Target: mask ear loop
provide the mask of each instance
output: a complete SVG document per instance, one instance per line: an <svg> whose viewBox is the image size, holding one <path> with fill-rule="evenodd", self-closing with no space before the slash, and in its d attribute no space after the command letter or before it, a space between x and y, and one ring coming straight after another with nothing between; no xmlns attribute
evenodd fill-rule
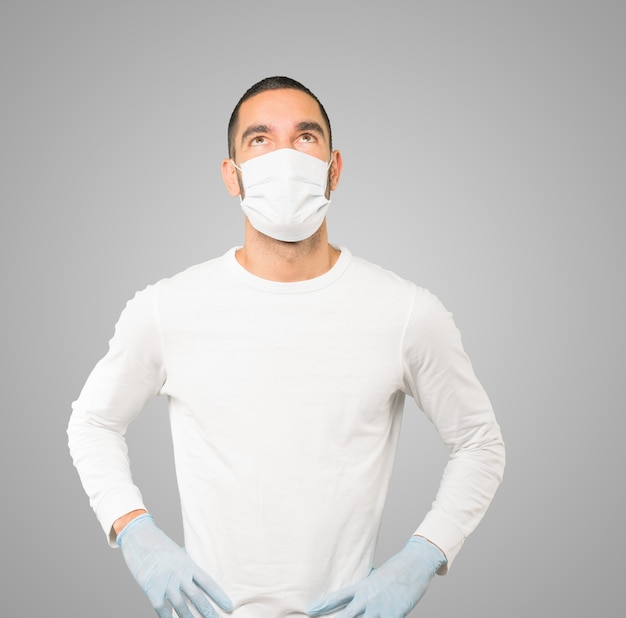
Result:
<svg viewBox="0 0 626 618"><path fill-rule="evenodd" d="M244 197L243 198L244 192L243 187L240 180L238 180L240 188L240 195L239 193L240 204L244 202L243 201ZM234 159L231 158L230 160L235 169L239 170L243 175L243 170L235 163Z"/></svg>
<svg viewBox="0 0 626 618"><path fill-rule="evenodd" d="M329 172L326 177L326 182L325 193L329 193L330 176ZM328 172L332 166L333 162L333 153L331 150L331 156L326 168L327 173Z"/></svg>

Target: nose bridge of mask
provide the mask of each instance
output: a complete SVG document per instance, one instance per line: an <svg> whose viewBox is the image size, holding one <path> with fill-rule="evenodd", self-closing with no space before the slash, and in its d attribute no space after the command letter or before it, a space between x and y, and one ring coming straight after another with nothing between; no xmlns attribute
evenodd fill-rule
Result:
<svg viewBox="0 0 626 618"><path fill-rule="evenodd" d="M230 159L233 166L243 174L245 168L251 169L255 167L259 167L269 163L272 158L271 164L277 166L276 171L289 172L293 170L295 159L300 158L299 164L307 167L310 172L315 173L315 167L319 166L319 163L324 163L326 167L326 172L331 166L333 161L332 154L328 162L319 159L315 157L291 148L282 148L250 159L240 165L242 166L237 165L234 159Z"/></svg>

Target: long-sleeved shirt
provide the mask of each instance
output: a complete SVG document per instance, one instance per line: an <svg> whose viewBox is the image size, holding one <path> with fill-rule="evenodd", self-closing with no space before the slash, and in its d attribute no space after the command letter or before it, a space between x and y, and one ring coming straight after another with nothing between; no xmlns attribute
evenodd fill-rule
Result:
<svg viewBox="0 0 626 618"><path fill-rule="evenodd" d="M168 398L186 552L223 587L235 604L234 618L275 618L279 616L304 616L307 605L324 593L350 584L370 571L395 455L405 395L412 396L440 435L450 454L437 496L415 533L428 538L446 553L448 569L465 540L481 520L502 478L505 449L490 401L476 377L450 313L431 292L350 254L345 247L333 268L315 279L286 283L260 279L241 267L234 250L139 291L122 312L106 355L94 368L74 406L68 429L72 457L97 516L112 545L111 528L117 517L145 506L140 492L133 482L125 438L126 427L158 393Z"/></svg>

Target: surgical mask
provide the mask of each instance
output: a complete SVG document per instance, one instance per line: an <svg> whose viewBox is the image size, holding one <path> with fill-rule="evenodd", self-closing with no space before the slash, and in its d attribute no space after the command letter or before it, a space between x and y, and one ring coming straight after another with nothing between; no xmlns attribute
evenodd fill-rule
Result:
<svg viewBox="0 0 626 618"><path fill-rule="evenodd" d="M233 165L241 171L244 197L240 198L243 211L254 228L260 232L277 240L293 242L305 239L314 234L321 226L331 201L326 196L328 173L332 160L327 163L315 157L290 148L284 148L248 160L239 167L233 161Z"/></svg>

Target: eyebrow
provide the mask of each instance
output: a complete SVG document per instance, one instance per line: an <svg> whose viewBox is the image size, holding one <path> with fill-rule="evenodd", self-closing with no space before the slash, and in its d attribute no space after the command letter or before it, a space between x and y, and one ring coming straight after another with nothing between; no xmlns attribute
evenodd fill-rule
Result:
<svg viewBox="0 0 626 618"><path fill-rule="evenodd" d="M241 137L241 144L246 140L245 139L253 135L265 133L271 133L272 129L269 125L260 124L262 125L252 125L246 128ZM295 126L298 131L307 131L319 133L323 137L325 137L324 131L321 125L315 121L302 121Z"/></svg>
<svg viewBox="0 0 626 618"><path fill-rule="evenodd" d="M248 137L255 134L264 133L268 133L272 131L268 125L253 125L246 128L241 137L241 143Z"/></svg>
<svg viewBox="0 0 626 618"><path fill-rule="evenodd" d="M305 131L316 132L325 137L324 132L321 125L317 122L313 121L305 121L298 124L297 128L301 131Z"/></svg>

